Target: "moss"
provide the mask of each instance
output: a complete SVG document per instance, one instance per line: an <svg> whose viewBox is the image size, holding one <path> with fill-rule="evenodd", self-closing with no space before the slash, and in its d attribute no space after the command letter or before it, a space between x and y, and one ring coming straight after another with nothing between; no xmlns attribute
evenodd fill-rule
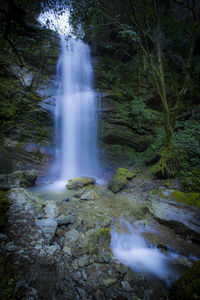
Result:
<svg viewBox="0 0 200 300"><path fill-rule="evenodd" d="M151 196L152 194L154 196L159 194L159 191L157 190L152 190L151 192Z"/></svg>
<svg viewBox="0 0 200 300"><path fill-rule="evenodd" d="M0 293L2 296L1 300L2 299L13 299L12 297L14 290L15 286L15 282L14 277L15 271L12 265L11 264L4 256L0 255Z"/></svg>
<svg viewBox="0 0 200 300"><path fill-rule="evenodd" d="M94 179L87 177L76 177L78 178L73 178L68 181L67 187L70 189L79 189L83 187L90 186L90 187L94 185L95 182Z"/></svg>
<svg viewBox="0 0 200 300"><path fill-rule="evenodd" d="M165 187L169 187L171 185L171 181L168 179L169 180L165 180L164 179L163 184Z"/></svg>
<svg viewBox="0 0 200 300"><path fill-rule="evenodd" d="M126 178L126 176L122 175L117 175L119 176L114 176L114 177L110 182L109 180L108 188L114 192L115 193L116 193L123 189L126 185L128 181Z"/></svg>
<svg viewBox="0 0 200 300"><path fill-rule="evenodd" d="M166 198L168 198L178 202L181 202L185 204L198 207L200 210L200 194L198 193L184 193L180 191L174 190L173 189L172 194L171 192L169 196L167 195L166 197L165 193L161 193L161 197Z"/></svg>
<svg viewBox="0 0 200 300"><path fill-rule="evenodd" d="M200 260L196 262L195 262L193 266L182 276L178 279L172 287L171 291L171 295L170 299L177 300L186 300L190 299L191 300L200 299Z"/></svg>
<svg viewBox="0 0 200 300"><path fill-rule="evenodd" d="M200 208L200 194L198 193L185 193L178 191L174 191L171 195L172 199L179 202L182 202L189 205L195 206L199 208Z"/></svg>
<svg viewBox="0 0 200 300"><path fill-rule="evenodd" d="M3 229L6 223L7 219L7 211L9 207L9 201L6 196L5 192L1 191L0 192L0 230L4 230Z"/></svg>
<svg viewBox="0 0 200 300"><path fill-rule="evenodd" d="M103 235L111 237L110 236L110 228L102 227L100 230L100 235Z"/></svg>
<svg viewBox="0 0 200 300"><path fill-rule="evenodd" d="M123 168L118 168L117 173L116 171L116 176L121 176L121 175L126 177L126 179L131 179L136 176L136 172L132 172L127 169Z"/></svg>

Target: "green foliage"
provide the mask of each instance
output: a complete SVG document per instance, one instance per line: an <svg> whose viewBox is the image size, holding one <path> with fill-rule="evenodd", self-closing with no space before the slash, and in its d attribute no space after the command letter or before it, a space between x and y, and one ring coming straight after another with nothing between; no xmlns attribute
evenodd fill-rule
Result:
<svg viewBox="0 0 200 300"><path fill-rule="evenodd" d="M181 180L181 185L184 190L188 192L200 192L200 172L199 168L195 167L194 168L190 168L190 170L186 169L187 170L182 169L179 175ZM187 168L188 167L191 165L187 164Z"/></svg>

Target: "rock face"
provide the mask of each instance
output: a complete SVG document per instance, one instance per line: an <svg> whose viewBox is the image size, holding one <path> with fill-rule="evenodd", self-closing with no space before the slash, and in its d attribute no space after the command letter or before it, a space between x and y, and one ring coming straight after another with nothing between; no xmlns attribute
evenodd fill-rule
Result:
<svg viewBox="0 0 200 300"><path fill-rule="evenodd" d="M59 39L56 33L52 31L40 28L36 21L33 26L29 27L30 32L20 27L21 23L11 28L12 41L16 48L22 61L23 65L19 64L19 60L15 52L11 46L3 37L4 28L5 24L0 24L0 38L1 42L0 55L1 66L0 75L0 89L1 93L0 102L0 130L3 138L0 143L0 158L4 159L0 163L0 173L8 174L16 170L36 168L40 169L49 161L51 152L50 149L51 142L50 141L53 134L53 122L52 112L54 108L55 95L57 89L55 76L57 59L59 54ZM23 22L30 24L29 18L32 12L25 13ZM23 37L18 33L23 31Z"/></svg>
<svg viewBox="0 0 200 300"><path fill-rule="evenodd" d="M136 176L136 173L135 173L123 168L118 168L117 172L116 173L113 178L109 181L108 186L109 189L116 193L123 189L126 185L128 181L129 180Z"/></svg>
<svg viewBox="0 0 200 300"><path fill-rule="evenodd" d="M23 171L17 171L13 173L7 174L0 174L0 189L5 190L18 187L27 187L34 186L37 176L38 172L35 170L25 170Z"/></svg>
<svg viewBox="0 0 200 300"><path fill-rule="evenodd" d="M95 179L86 177L76 177L78 178L73 178L68 181L67 186L68 189L74 189L72 190L80 189L84 187L92 185L92 187L95 183Z"/></svg>
<svg viewBox="0 0 200 300"><path fill-rule="evenodd" d="M176 232L184 236L189 236L193 239L198 239L200 243L199 237L200 231L200 210L194 206L190 206L180 202L175 201L173 197L174 190L166 190L168 191L161 192L157 195L153 196L150 202L149 209L150 212L160 223L165 224L171 228Z"/></svg>

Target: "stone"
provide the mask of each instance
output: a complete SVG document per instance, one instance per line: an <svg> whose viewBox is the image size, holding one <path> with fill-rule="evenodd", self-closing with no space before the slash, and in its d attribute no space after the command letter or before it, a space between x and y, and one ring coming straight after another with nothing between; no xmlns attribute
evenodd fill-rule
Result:
<svg viewBox="0 0 200 300"><path fill-rule="evenodd" d="M109 182L108 184L108 188L115 193L117 193L123 189L124 189L129 180L136 176L136 172L132 172L127 169L123 168L118 168L114 176Z"/></svg>
<svg viewBox="0 0 200 300"><path fill-rule="evenodd" d="M31 206L41 208L44 202L42 198L36 194L29 191L23 188L12 188L7 194L7 196L10 202L13 203L18 206L23 206L23 210L29 212L29 214L34 214L34 213L31 209L30 211Z"/></svg>
<svg viewBox="0 0 200 300"><path fill-rule="evenodd" d="M95 200L99 198L99 195L94 191L88 191L84 192L80 199L86 201Z"/></svg>
<svg viewBox="0 0 200 300"><path fill-rule="evenodd" d="M127 291L128 292L132 291L132 288L131 288L129 283L126 281L121 281L122 286L123 290Z"/></svg>
<svg viewBox="0 0 200 300"><path fill-rule="evenodd" d="M123 189L124 189L128 181L127 180L125 176L121 175L119 176L114 176L113 179L110 180L108 184L108 187L112 192L117 193Z"/></svg>
<svg viewBox="0 0 200 300"><path fill-rule="evenodd" d="M165 192L154 196L150 199L149 198L149 203L148 207L149 211L154 217L156 219L162 224L166 225L171 228L177 233L183 236L190 236L191 240L194 237L199 238L200 230L200 211L198 208L184 204L185 203L178 202L170 199L171 190L166 190Z"/></svg>
<svg viewBox="0 0 200 300"><path fill-rule="evenodd" d="M54 201L46 201L45 204L45 209L44 207L45 213L45 217L48 218L56 218L58 215L58 208L55 203Z"/></svg>
<svg viewBox="0 0 200 300"><path fill-rule="evenodd" d="M80 234L76 229L73 229L69 231L65 234L65 242L64 240L65 246L69 247L73 247L77 245L79 243L81 235Z"/></svg>
<svg viewBox="0 0 200 300"><path fill-rule="evenodd" d="M54 245L49 246L46 250L45 248L47 254L51 256L53 256L58 249L58 247Z"/></svg>
<svg viewBox="0 0 200 300"><path fill-rule="evenodd" d="M85 299L83 300L87 299L86 293L84 289L77 287L78 294L80 295L81 299Z"/></svg>
<svg viewBox="0 0 200 300"><path fill-rule="evenodd" d="M73 178L68 181L67 186L68 189L74 189L74 190L82 188L86 186L90 186L91 185L93 186L95 183L95 179L87 177L76 177L78 178Z"/></svg>
<svg viewBox="0 0 200 300"><path fill-rule="evenodd" d="M52 240L55 234L57 226L57 222L53 219L48 218L48 219L35 220L37 221L35 222L38 227L40 227L47 241L47 243L50 243Z"/></svg>
<svg viewBox="0 0 200 300"><path fill-rule="evenodd" d="M59 226L73 224L74 222L74 217L70 215L66 216L62 215L60 216L56 219L58 227Z"/></svg>
<svg viewBox="0 0 200 300"><path fill-rule="evenodd" d="M8 237L6 235L2 233L0 233L0 241L4 241L7 240Z"/></svg>
<svg viewBox="0 0 200 300"><path fill-rule="evenodd" d="M89 259L88 255L82 255L84 256L80 257L78 263L79 267L81 267L81 268L85 266L89 265Z"/></svg>
<svg viewBox="0 0 200 300"><path fill-rule="evenodd" d="M37 171L35 170L25 170L21 171L16 171L12 173L8 174L0 174L0 189L3 190L7 190L12 188L21 187L29 187L34 186L36 181L37 175Z"/></svg>
<svg viewBox="0 0 200 300"><path fill-rule="evenodd" d="M72 256L71 248L70 248L66 246L63 248L63 252L69 256Z"/></svg>

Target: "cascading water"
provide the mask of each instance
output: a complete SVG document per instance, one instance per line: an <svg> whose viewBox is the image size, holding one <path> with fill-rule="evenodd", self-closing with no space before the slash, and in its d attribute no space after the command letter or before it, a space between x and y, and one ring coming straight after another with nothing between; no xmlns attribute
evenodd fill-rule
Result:
<svg viewBox="0 0 200 300"><path fill-rule="evenodd" d="M98 170L97 149L97 98L92 86L93 71L92 69L89 46L82 41L71 38L68 40L61 36L61 53L57 68L58 77L59 79L55 118L56 122L56 163L54 167L56 171L56 179L64 180L79 176L93 176L97 177Z"/></svg>

